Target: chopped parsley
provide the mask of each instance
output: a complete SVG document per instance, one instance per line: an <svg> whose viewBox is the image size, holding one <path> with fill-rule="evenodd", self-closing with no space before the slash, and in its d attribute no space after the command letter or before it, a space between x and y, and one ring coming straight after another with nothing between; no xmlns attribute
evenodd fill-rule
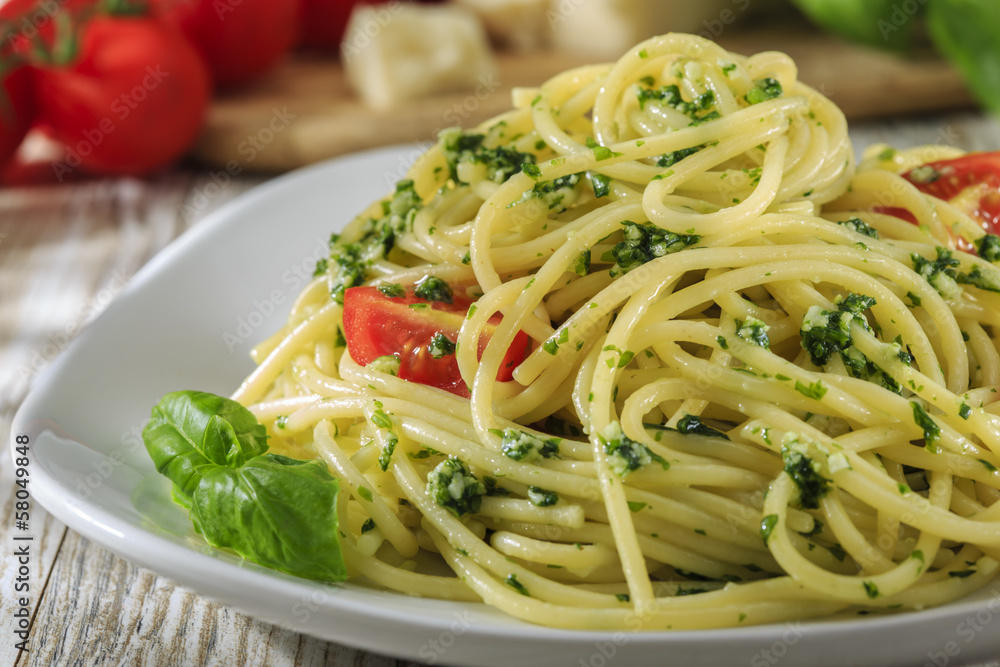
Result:
<svg viewBox="0 0 1000 667"><path fill-rule="evenodd" d="M818 509L820 499L828 492L830 480L821 475L821 466L804 453L801 448L796 446L797 442L782 445L782 457L784 464L784 471L791 478L798 488L799 492L799 502L804 509Z"/></svg>
<svg viewBox="0 0 1000 667"><path fill-rule="evenodd" d="M875 383L895 393L901 393L900 385L889 375L853 346L852 325L856 324L868 332L873 331L862 313L876 303L872 297L850 293L835 300L837 310L829 311L815 305L809 308L800 327L800 340L802 348L809 353L812 363L820 367L826 365L834 353L838 353L844 364L853 377Z"/></svg>
<svg viewBox="0 0 1000 667"><path fill-rule="evenodd" d="M375 400L376 410L373 412L371 421L377 427L386 431L386 443L379 456L378 461L379 468L383 471L387 470L396 446L398 443L398 435L392 430L393 424L391 417L384 410L381 402Z"/></svg>
<svg viewBox="0 0 1000 667"><path fill-rule="evenodd" d="M819 400L823 398L827 391L827 388L823 386L822 382L818 380L817 381L806 385L797 380L795 384L795 388L799 393L808 398Z"/></svg>
<svg viewBox="0 0 1000 667"><path fill-rule="evenodd" d="M486 492L486 486L477 479L461 460L454 458L449 458L440 463L428 474L427 479L426 491L435 501L439 505L445 508L457 517L470 513L475 513L481 508L482 497Z"/></svg>
<svg viewBox="0 0 1000 667"><path fill-rule="evenodd" d="M400 298L405 296L406 292L402 285L397 283L382 283L377 288L380 293L389 298Z"/></svg>
<svg viewBox="0 0 1000 667"><path fill-rule="evenodd" d="M558 495L554 492L542 489L536 486L529 486L527 493L528 500L538 507L547 507L555 505L558 501Z"/></svg>
<svg viewBox="0 0 1000 667"><path fill-rule="evenodd" d="M643 444L633 440L624 434L619 423L615 421L610 423L599 437L604 446L604 450L608 457L609 465L615 474L623 478L630 473L643 467L655 461L665 469L669 469L669 463Z"/></svg>
<svg viewBox="0 0 1000 667"><path fill-rule="evenodd" d="M426 348L433 359L440 359L446 356L454 355L456 350L456 343L452 341L440 332L435 332Z"/></svg>
<svg viewBox="0 0 1000 667"><path fill-rule="evenodd" d="M637 93L640 109L644 108L647 103L651 102L660 106L670 107L691 119L694 124L719 117L718 112L711 111L704 113L714 105L715 101L714 91L709 90L701 94L691 101L684 101L679 88L675 83L657 88L639 87Z"/></svg>
<svg viewBox="0 0 1000 667"><path fill-rule="evenodd" d="M680 251L700 241L700 235L680 235L658 227L650 223L640 224L628 220L622 221L624 240L615 245L611 251L601 259L605 261L616 260L610 272L611 277L622 275L654 259Z"/></svg>
<svg viewBox="0 0 1000 667"><path fill-rule="evenodd" d="M760 527L760 535L766 545L777 523L779 518L777 514L770 514L763 517Z"/></svg>
<svg viewBox="0 0 1000 667"><path fill-rule="evenodd" d="M589 170L586 174L594 193L595 198L601 198L608 195L610 192L610 177Z"/></svg>
<svg viewBox="0 0 1000 667"><path fill-rule="evenodd" d="M558 458L560 440L556 438L543 439L527 432L512 428L508 428L499 433L502 439L501 444L501 450L504 455L514 460L530 463L540 458Z"/></svg>
<svg viewBox="0 0 1000 667"><path fill-rule="evenodd" d="M961 293L960 284L969 284L987 291L1000 292L1000 271L992 267L985 268L980 265L974 265L968 273L962 273L956 270L961 264L960 260L954 258L951 251L939 246L936 250L936 259L930 260L916 253L912 253L910 257L914 270L923 277L945 298L957 298ZM977 248L985 260L992 262L1000 257L1000 240L989 240L990 234L977 241Z"/></svg>
<svg viewBox="0 0 1000 667"><path fill-rule="evenodd" d="M414 292L415 296L428 301L432 301L441 302L449 304L453 303L454 297L453 290L447 282L433 275L427 275L419 280L416 284Z"/></svg>
<svg viewBox="0 0 1000 667"><path fill-rule="evenodd" d="M856 322L868 329L867 321L861 316L861 312L876 302L870 297L850 298L859 296L852 294L847 299L839 300L838 309L834 311L828 311L818 306L811 306L804 317L800 330L802 348L809 353L812 364L821 367L828 363L833 352L844 352L852 345L851 324Z"/></svg>
<svg viewBox="0 0 1000 667"><path fill-rule="evenodd" d="M616 157L620 157L622 153L613 151L609 148L598 143L592 137L587 137L586 142L586 146L592 150L597 161L602 161Z"/></svg>
<svg viewBox="0 0 1000 667"><path fill-rule="evenodd" d="M330 254L326 267L332 299L343 304L343 293L348 288L359 285L367 280L370 267L375 261L385 258L394 247L396 234L401 233L412 226L413 218L423 205L415 190L413 180L398 181L393 197L382 202L383 217L366 220L358 241L348 243L335 236L331 237Z"/></svg>
<svg viewBox="0 0 1000 667"><path fill-rule="evenodd" d="M488 475L484 475L482 481L485 487L487 496L510 496L510 491L503 487L499 486L497 478Z"/></svg>
<svg viewBox="0 0 1000 667"><path fill-rule="evenodd" d="M936 169L929 165L922 165L911 170L907 175L907 179L915 183L928 184L936 181L943 175Z"/></svg>
<svg viewBox="0 0 1000 667"><path fill-rule="evenodd" d="M526 163L521 165L521 170L532 179L537 181L541 176L541 170L536 164L530 163Z"/></svg>
<svg viewBox="0 0 1000 667"><path fill-rule="evenodd" d="M512 148L504 146L490 147L486 146L486 136L478 133L465 133L455 127L441 132L439 138L443 153L447 162L451 179L458 183L462 182L458 175L458 164L465 162L485 164L487 179L496 183L503 183L516 173L522 171L524 165L535 165L536 157L530 153L523 153Z"/></svg>
<svg viewBox="0 0 1000 667"><path fill-rule="evenodd" d="M759 183L762 173L762 167L756 167L752 168L745 168L741 170L746 175L749 180L749 184L755 186Z"/></svg>
<svg viewBox="0 0 1000 667"><path fill-rule="evenodd" d="M756 104L782 96L783 92L783 88L779 81L769 77L755 80L754 87L750 89L744 98L750 105Z"/></svg>
<svg viewBox="0 0 1000 667"><path fill-rule="evenodd" d="M859 218L855 217L843 221L839 221L837 224L858 233L869 237L878 240L879 236L878 232Z"/></svg>
<svg viewBox="0 0 1000 667"><path fill-rule="evenodd" d="M693 434L705 436L716 437L728 440L728 436L724 433L708 426L704 424L698 416L690 414L686 414L676 423L676 431L683 434Z"/></svg>
<svg viewBox="0 0 1000 667"><path fill-rule="evenodd" d="M548 209L557 209L557 213L567 210L563 203L566 198L575 192L575 188L581 179L582 173L574 173L552 180L538 182L529 190L524 193L520 199L507 206L513 206L531 200L539 200L545 204Z"/></svg>
<svg viewBox="0 0 1000 667"><path fill-rule="evenodd" d="M958 283L970 284L983 290L994 292L1000 292L1000 271L995 268L991 267L984 270L982 266L978 265L974 265L968 273L958 273L956 278Z"/></svg>
<svg viewBox="0 0 1000 667"><path fill-rule="evenodd" d="M756 345L765 349L769 349L769 339L768 332L770 328L767 324L760 320L750 316L744 321L736 320L736 332L739 337L749 343Z"/></svg>
<svg viewBox="0 0 1000 667"><path fill-rule="evenodd" d="M706 145L701 145L680 149L676 151L662 155L657 159L656 164L659 167L668 168L685 158L695 154L704 148Z"/></svg>
<svg viewBox="0 0 1000 667"><path fill-rule="evenodd" d="M569 330L566 328L561 328L558 332L543 343L542 348L548 353L552 355L557 355L560 345L567 343L569 340Z"/></svg>
<svg viewBox="0 0 1000 667"><path fill-rule="evenodd" d="M994 263L1000 261L1000 236L992 234L987 234L975 241L976 252L981 258L989 262Z"/></svg>
<svg viewBox="0 0 1000 667"><path fill-rule="evenodd" d="M926 447L932 451L936 451L935 443L940 437L941 432L940 427L930 416L919 402L915 401L910 401L914 422L922 429Z"/></svg>
<svg viewBox="0 0 1000 667"><path fill-rule="evenodd" d="M515 590L522 595L531 597L528 590L522 583L518 581L516 574L511 574L505 579L505 583L510 586Z"/></svg>
<svg viewBox="0 0 1000 667"><path fill-rule="evenodd" d="M940 294L946 298L954 298L961 294L961 290L956 281L958 275L955 269L961 262L953 257L951 251L939 246L936 249L937 257L933 260L929 260L916 253L911 253L911 261L915 272L924 277L935 289Z"/></svg>
<svg viewBox="0 0 1000 667"><path fill-rule="evenodd" d="M966 569L968 570L954 571L949 571L947 576L954 578L965 578L977 573L977 570L973 569Z"/></svg>

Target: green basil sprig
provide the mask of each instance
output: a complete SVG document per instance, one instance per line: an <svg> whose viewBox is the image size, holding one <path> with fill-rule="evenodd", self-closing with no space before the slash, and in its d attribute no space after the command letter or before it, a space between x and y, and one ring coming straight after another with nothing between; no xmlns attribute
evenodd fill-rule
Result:
<svg viewBox="0 0 1000 667"><path fill-rule="evenodd" d="M152 411L152 418L143 431L144 443L158 471L174 483L173 498L189 510L194 527L212 546L231 549L243 557L264 566L306 578L327 581L342 581L347 577L339 542L337 504L339 484L320 460L302 461L267 453L266 430L247 409L235 401L206 392L182 391L167 394Z"/></svg>

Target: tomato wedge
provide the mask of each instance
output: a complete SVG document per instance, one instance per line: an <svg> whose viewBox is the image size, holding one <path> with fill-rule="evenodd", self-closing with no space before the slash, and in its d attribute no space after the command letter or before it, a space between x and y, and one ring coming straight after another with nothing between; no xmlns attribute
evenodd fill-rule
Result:
<svg viewBox="0 0 1000 667"><path fill-rule="evenodd" d="M1000 152L970 153L958 158L931 162L904 173L903 176L922 192L949 202L979 222L986 233L997 234L1000 230Z"/></svg>
<svg viewBox="0 0 1000 667"><path fill-rule="evenodd" d="M353 360L360 365L366 365L381 356L394 355L401 361L398 377L417 383L440 388L462 397L470 397L470 392L461 376L455 355L451 353L435 358L431 352L432 341L440 334L453 344L472 303L470 299L455 295L452 302L430 301L417 297L412 287L405 289L403 296L389 296L374 285L347 288L344 294L343 326L348 350ZM530 339L520 330L503 358L496 380L511 381L513 369L524 359ZM478 355L481 357L501 316L497 315L489 319L485 334L480 337Z"/></svg>

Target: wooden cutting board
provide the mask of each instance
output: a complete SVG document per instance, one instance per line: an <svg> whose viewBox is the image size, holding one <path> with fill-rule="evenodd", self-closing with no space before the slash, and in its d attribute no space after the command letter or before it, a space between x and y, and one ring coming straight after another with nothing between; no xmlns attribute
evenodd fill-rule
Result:
<svg viewBox="0 0 1000 667"><path fill-rule="evenodd" d="M585 57L558 52L528 55L498 54L499 77L481 81L477 90L416 100L392 112L376 112L366 107L352 92L340 64L333 60L297 55L252 87L217 98L211 107L206 129L194 151L195 158L211 167L225 169L234 174L240 171L278 172L288 170L335 156L374 147L409 142L432 142L439 130L456 125L472 126L510 108L510 90L516 86L537 86L560 71L589 62ZM848 43L805 29L785 29L742 31L731 29L717 40L731 51L747 54L776 49L792 56L798 64L800 79L831 98L851 120L898 114L910 114L969 107L974 101L953 67L933 56L905 58Z"/></svg>

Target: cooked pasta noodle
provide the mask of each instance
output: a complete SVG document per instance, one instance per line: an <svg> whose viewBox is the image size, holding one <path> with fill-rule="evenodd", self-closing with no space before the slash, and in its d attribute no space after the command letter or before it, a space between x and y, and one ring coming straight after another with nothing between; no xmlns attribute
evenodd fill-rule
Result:
<svg viewBox="0 0 1000 667"><path fill-rule="evenodd" d="M341 483L339 509L344 557L353 576L405 594L485 602L526 621L569 628L654 629L735 626L862 610L917 609L954 600L984 586L996 574L1000 555L1000 438L997 267L967 249L982 246L983 226L947 202L923 194L899 173L928 161L961 154L947 149L875 150L856 167L844 117L832 102L797 80L794 62L779 52L740 57L696 36L669 34L640 44L614 64L566 71L537 89L516 90L513 110L470 132L449 131L414 165L395 193L363 213L332 244L332 256L295 305L285 329L253 353L260 366L233 395L266 425L275 451L324 460ZM357 285L412 285L432 274L475 301L455 339L454 355L469 397L398 377L392 363L357 364L342 340L344 290ZM509 382L496 379L520 331L533 341ZM917 225L889 213L904 208Z"/></svg>

